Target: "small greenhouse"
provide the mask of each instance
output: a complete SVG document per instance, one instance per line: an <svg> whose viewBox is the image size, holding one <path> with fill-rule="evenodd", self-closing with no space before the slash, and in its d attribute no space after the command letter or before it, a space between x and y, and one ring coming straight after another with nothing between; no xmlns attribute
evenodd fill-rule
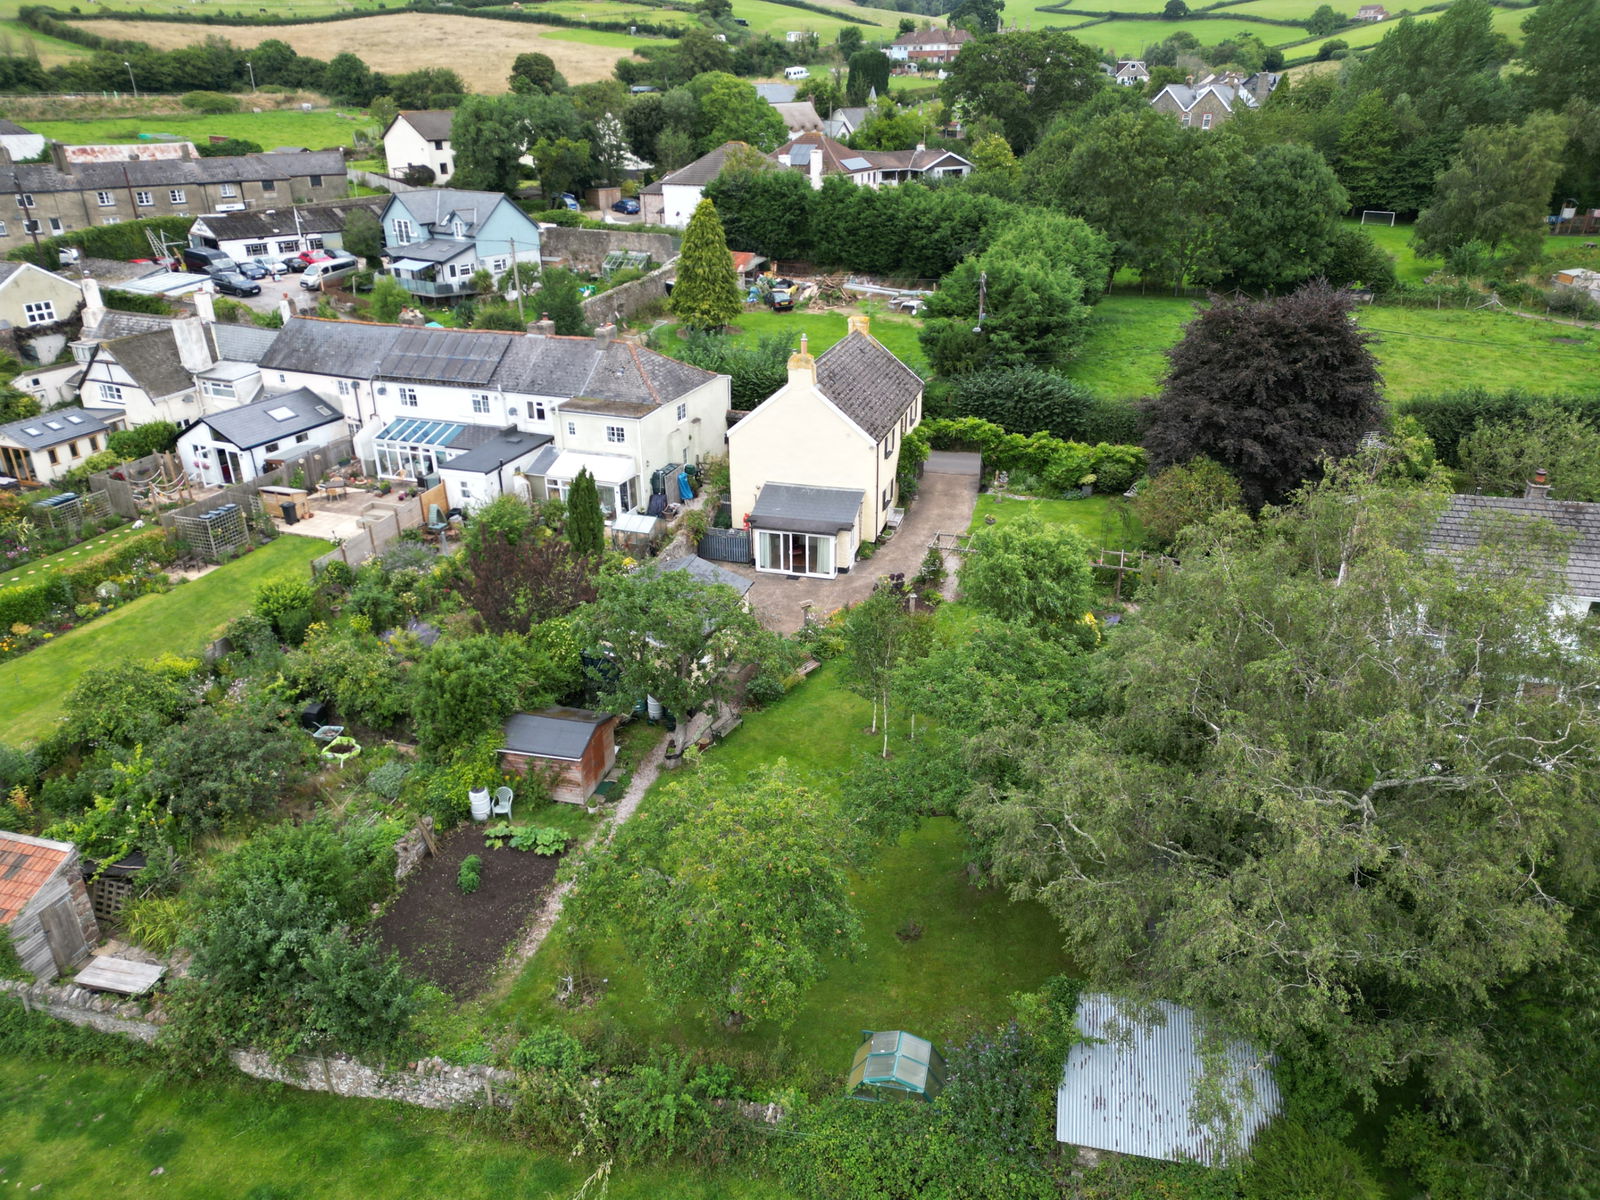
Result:
<svg viewBox="0 0 1600 1200"><path fill-rule="evenodd" d="M903 1031L863 1031L863 1039L856 1052L848 1080L849 1089L855 1098L874 1101L910 1098L932 1101L941 1090L945 1081L945 1064L937 1050L925 1039Z"/></svg>

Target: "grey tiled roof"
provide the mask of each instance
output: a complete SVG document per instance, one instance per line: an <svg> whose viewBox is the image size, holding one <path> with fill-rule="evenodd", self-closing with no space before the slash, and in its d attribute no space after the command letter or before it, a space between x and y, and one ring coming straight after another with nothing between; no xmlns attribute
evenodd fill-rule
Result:
<svg viewBox="0 0 1600 1200"><path fill-rule="evenodd" d="M1500 519L1545 519L1572 536L1565 565L1566 595L1600 599L1600 504L1571 501L1453 494L1429 536L1428 549L1460 559L1476 549L1487 526Z"/></svg>
<svg viewBox="0 0 1600 1200"><path fill-rule="evenodd" d="M106 430L109 426L93 413L81 407L74 406L55 410L32 417L0 425L0 442L21 446L30 449L39 449L64 443L72 439Z"/></svg>
<svg viewBox="0 0 1600 1200"><path fill-rule="evenodd" d="M859 332L852 332L817 358L816 366L819 390L875 441L879 441L900 419L923 389L923 381L877 341Z"/></svg>
<svg viewBox="0 0 1600 1200"><path fill-rule="evenodd" d="M331 203L288 206L282 208L206 215L198 219L213 236L220 240L267 239L295 233L318 234L342 231L350 214L355 211L365 211L376 214L388 200L387 196L353 198Z"/></svg>
<svg viewBox="0 0 1600 1200"><path fill-rule="evenodd" d="M286 322L261 362L262 370L278 370L365 379L370 378L400 332L400 326L294 317Z"/></svg>
<svg viewBox="0 0 1600 1200"><path fill-rule="evenodd" d="M756 83L754 86L759 96L770 104L775 105L794 101L797 91L797 85L786 83Z"/></svg>
<svg viewBox="0 0 1600 1200"><path fill-rule="evenodd" d="M431 238L424 241L408 243L400 246L387 248L388 257L395 260L404 259L414 259L421 262L438 263L448 262L475 249L476 244L472 239Z"/></svg>
<svg viewBox="0 0 1600 1200"><path fill-rule="evenodd" d="M434 383L484 385L490 382L510 339L506 333L437 330L420 327L402 327L383 359L379 373L380 377Z"/></svg>
<svg viewBox="0 0 1600 1200"><path fill-rule="evenodd" d="M396 120L403 120L415 130L419 136L429 140L450 140L454 113L453 110L410 110L399 113Z"/></svg>
<svg viewBox="0 0 1600 1200"><path fill-rule="evenodd" d="M248 449L278 441L344 419L336 408L307 389L301 388L288 393L267 396L250 404L204 418L203 422L225 440L242 449ZM272 413L288 413L280 419Z"/></svg>
<svg viewBox="0 0 1600 1200"><path fill-rule="evenodd" d="M104 344L101 354L109 353L118 365L131 376L135 383L152 399L175 394L193 388L192 378L179 359L173 334L170 328L124 337Z"/></svg>
<svg viewBox="0 0 1600 1200"><path fill-rule="evenodd" d="M550 435L516 430L503 430L486 442L450 459L442 465L442 469L485 474L494 472L533 453L554 441Z"/></svg>
<svg viewBox="0 0 1600 1200"><path fill-rule="evenodd" d="M24 264L17 262L5 261L7 262L0 262L0 284L9 279L21 269Z"/></svg>
<svg viewBox="0 0 1600 1200"><path fill-rule="evenodd" d="M712 181L721 172L730 151L737 147L747 147L747 143L732 141L723 144L683 167L663 177L641 190L641 194L660 195L664 185L687 186L702 186Z"/></svg>
<svg viewBox="0 0 1600 1200"><path fill-rule="evenodd" d="M743 597L753 586L755 581L693 554L662 561L658 566L662 573L681 571L704 583L728 586Z"/></svg>
<svg viewBox="0 0 1600 1200"><path fill-rule="evenodd" d="M169 329L173 321L173 317L111 309L107 309L99 322L92 327L85 326L80 335L80 340L86 341L105 342L141 333Z"/></svg>
<svg viewBox="0 0 1600 1200"><path fill-rule="evenodd" d="M864 492L860 490L787 484L770 482L763 485L748 518L753 527L815 533L834 533L854 525L864 500Z"/></svg>
<svg viewBox="0 0 1600 1200"><path fill-rule="evenodd" d="M216 323L208 327L212 346L218 359L237 362L259 363L270 349L276 339L278 331L249 325L226 323Z"/></svg>
<svg viewBox="0 0 1600 1200"><path fill-rule="evenodd" d="M9 120L4 119L0 119L0 136L5 136L28 135L34 132L27 129Z"/></svg>
<svg viewBox="0 0 1600 1200"><path fill-rule="evenodd" d="M70 174L61 172L52 163L20 164L0 168L0 192L48 193L93 190L125 191L129 187L174 187L188 184L261 181L283 181L317 175L342 178L345 171L342 152L333 150L291 154L258 154L189 159L135 160L124 162L74 164Z"/></svg>
<svg viewBox="0 0 1600 1200"><path fill-rule="evenodd" d="M498 193L441 188L427 188L398 194L390 198L390 203L400 203L419 222L432 227L448 220L452 214L459 214L466 224L468 235L502 203L509 203L504 195ZM405 247L393 247L397 251L403 251Z"/></svg>
<svg viewBox="0 0 1600 1200"><path fill-rule="evenodd" d="M597 730L609 719L609 714L574 708L558 707L544 709L531 713L515 713L507 719L503 727L504 749L512 752L570 761L580 760Z"/></svg>

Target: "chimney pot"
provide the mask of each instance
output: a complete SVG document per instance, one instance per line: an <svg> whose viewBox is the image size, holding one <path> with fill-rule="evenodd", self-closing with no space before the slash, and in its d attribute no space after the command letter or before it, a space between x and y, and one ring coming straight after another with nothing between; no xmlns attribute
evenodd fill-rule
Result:
<svg viewBox="0 0 1600 1200"><path fill-rule="evenodd" d="M1534 500L1544 500L1548 498L1550 490L1546 469L1540 468L1535 471L1533 480L1528 484L1525 494L1525 499Z"/></svg>

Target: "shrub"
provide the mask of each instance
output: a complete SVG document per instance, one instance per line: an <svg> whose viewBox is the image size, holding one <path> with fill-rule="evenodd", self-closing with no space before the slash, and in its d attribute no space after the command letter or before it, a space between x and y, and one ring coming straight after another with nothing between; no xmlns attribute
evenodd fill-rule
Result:
<svg viewBox="0 0 1600 1200"><path fill-rule="evenodd" d="M478 890L481 880L481 857L477 855L470 855L462 861L458 870L457 883L459 888L463 894L471 894Z"/></svg>
<svg viewBox="0 0 1600 1200"><path fill-rule="evenodd" d="M107 438L107 447L127 460L137 459L148 455L172 450L176 444L179 431L175 424L163 420L145 424L132 429L112 431Z"/></svg>
<svg viewBox="0 0 1600 1200"><path fill-rule="evenodd" d="M1242 1200L1300 1200L1311 1195L1321 1200L1382 1200L1383 1192L1360 1154L1334 1137L1310 1131L1293 1121L1279 1119L1257 1138L1250 1162L1240 1177Z"/></svg>
<svg viewBox="0 0 1600 1200"><path fill-rule="evenodd" d="M301 580L279 580L264 584L258 589L254 604L255 613L271 623L285 641L295 643L303 639L304 634L313 617L314 591L309 583Z"/></svg>
<svg viewBox="0 0 1600 1200"><path fill-rule="evenodd" d="M1219 463L1203 456L1180 465L1169 468L1142 485L1133 506L1142 524L1161 543L1171 545L1183 528L1205 521L1223 510L1240 508L1243 494L1238 483Z"/></svg>
<svg viewBox="0 0 1600 1200"><path fill-rule="evenodd" d="M64 581L58 576L48 576L41 580L0 588L0 636L16 625L33 625L43 622L55 607L65 605L71 601L71 593Z"/></svg>
<svg viewBox="0 0 1600 1200"><path fill-rule="evenodd" d="M1497 392L1476 388L1415 396L1396 405L1396 414L1415 418L1432 441L1440 461L1454 469L1460 466L1459 450L1462 442L1478 425L1500 424L1523 420L1544 403L1551 402L1581 417L1589 424L1600 428L1600 388L1587 393L1538 393L1515 389Z"/></svg>
<svg viewBox="0 0 1600 1200"><path fill-rule="evenodd" d="M216 115L240 112L241 104L238 98L213 91L196 91L185 94L180 101L185 108L208 115Z"/></svg>
<svg viewBox="0 0 1600 1200"><path fill-rule="evenodd" d="M952 379L941 408L941 416L980 418L1019 435L1043 432L1063 440L1083 436L1092 398L1088 390L1059 374L1034 367L982 370Z"/></svg>
<svg viewBox="0 0 1600 1200"><path fill-rule="evenodd" d="M1058 491L1071 491L1090 481L1101 491L1125 491L1145 470L1145 453L1140 446L1070 442L1039 433L1028 436L1010 433L998 425L975 418L927 419L903 442L902 459L914 443L944 449L976 450L983 455L985 468L1014 472L1025 471L1042 479L1047 486Z"/></svg>
<svg viewBox="0 0 1600 1200"><path fill-rule="evenodd" d="M574 1035L559 1027L543 1027L526 1036L511 1053L511 1065L520 1071L546 1070L574 1076L592 1063L592 1056Z"/></svg>
<svg viewBox="0 0 1600 1200"><path fill-rule="evenodd" d="M151 896L130 901L122 913L122 923L129 937L136 943L152 953L164 956L173 952L186 932L192 919L191 907L183 898L172 896Z"/></svg>
<svg viewBox="0 0 1600 1200"><path fill-rule="evenodd" d="M385 801L392 802L398 798L411 769L408 764L397 761L382 763L367 774L366 785L371 791Z"/></svg>

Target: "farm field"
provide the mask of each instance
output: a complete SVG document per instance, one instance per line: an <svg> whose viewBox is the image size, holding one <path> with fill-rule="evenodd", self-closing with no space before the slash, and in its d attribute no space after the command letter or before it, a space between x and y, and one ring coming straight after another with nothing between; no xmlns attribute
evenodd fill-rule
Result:
<svg viewBox="0 0 1600 1200"><path fill-rule="evenodd" d="M30 1189L68 1200L96 1200L112 1192L151 1192L181 1200L313 1198L320 1200L407 1200L421 1196L479 1200L574 1195L591 1167L532 1152L525 1144L487 1134L458 1116L386 1102L364 1101L303 1092L234 1077L184 1087L156 1081L153 1068L65 1063L56 1058L0 1057L0 1107L8 1114L0 1133L0 1177L22 1196ZM670 1196L684 1200L777 1200L783 1194L768 1184L728 1170L711 1175L680 1164L668 1172L629 1169L612 1173L608 1193L617 1200Z"/></svg>
<svg viewBox="0 0 1600 1200"><path fill-rule="evenodd" d="M449 63L472 89L490 93L504 91L512 63L517 54L536 50L548 54L570 83L583 83L609 78L615 61L625 53L616 44L597 45L546 37L555 27L425 13L388 14L355 20L301 25L219 27L211 25L109 19L90 22L85 27L102 36L142 41L160 49L174 49L200 42L209 36L220 36L244 48L271 39L281 39L302 54L328 60L347 50L385 73L400 73Z"/></svg>
<svg viewBox="0 0 1600 1200"><path fill-rule="evenodd" d="M1299 39L1304 36L1303 30L1285 26L1276 26L1225 18L1212 20L1167 22L1163 21L1112 20L1069 30L1072 36L1089 46L1110 51L1121 57L1141 56L1145 48L1160 41L1181 28L1195 35L1205 45L1211 45L1245 33L1255 34L1268 45Z"/></svg>
<svg viewBox="0 0 1600 1200"><path fill-rule="evenodd" d="M210 116L191 114L142 117L121 116L83 120L27 121L27 127L50 138L71 144L108 144L144 141L157 134L168 134L202 144L211 136L240 138L252 141L269 150L277 146L296 145L314 149L335 148L352 144L357 131L371 128L366 115L358 110L304 112L285 110Z"/></svg>
<svg viewBox="0 0 1600 1200"><path fill-rule="evenodd" d="M0 50L9 55L20 55L35 54L42 66L47 68L89 56L91 51L74 43L40 34L14 20L0 20Z"/></svg>
<svg viewBox="0 0 1600 1200"><path fill-rule="evenodd" d="M86 670L128 660L150 660L164 653L197 655L227 621L248 610L260 585L274 578L306 576L312 559L328 551L330 544L319 539L283 535L248 555L166 593L142 597L19 658L0 664L0 742L18 744L38 739L50 730L66 694Z"/></svg>
<svg viewBox="0 0 1600 1200"><path fill-rule="evenodd" d="M786 1032L757 1027L737 1034L712 1031L693 1018L662 1007L648 995L619 943L602 939L583 961L583 969L609 982L595 1006L574 1014L552 1001L559 977L572 968L571 931L565 920L500 1001L485 1014L488 1021L527 1029L550 1023L618 1022L644 1043L665 1039L689 1047L715 1045L777 1060L779 1068L805 1078L843 1078L861 1028L911 1028L940 1041L976 1023L998 1020L1007 1012L1006 997L1071 968L1049 914L1036 904L1014 904L1000 891L977 891L966 880L966 839L954 820L931 819L875 852L870 872L852 876L854 901L862 916L863 936L852 959L833 963L828 977L812 989L798 1018ZM809 786L830 795L853 756L874 750L867 703L844 688L841 662L828 663L772 707L748 717L739 730L707 754L707 761L721 763L735 775L783 757ZM910 919L924 926L921 937L904 943L895 934ZM940 620L960 620L959 605L942 609ZM671 786L670 774L654 787Z"/></svg>

